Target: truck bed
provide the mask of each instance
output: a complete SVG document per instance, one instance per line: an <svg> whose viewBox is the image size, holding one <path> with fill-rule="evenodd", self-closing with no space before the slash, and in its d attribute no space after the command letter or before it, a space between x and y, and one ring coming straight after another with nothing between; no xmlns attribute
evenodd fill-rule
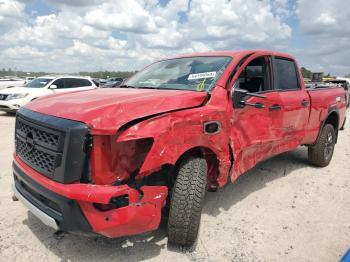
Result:
<svg viewBox="0 0 350 262"><path fill-rule="evenodd" d="M336 86L332 87L312 89L307 89L310 99L310 107L309 120L306 129L306 135L304 140L304 144L312 144L316 141L321 125L323 125L325 120L330 113L334 111L338 112L339 116L339 127L342 127L344 123L346 114L346 102L345 93L344 89Z"/></svg>

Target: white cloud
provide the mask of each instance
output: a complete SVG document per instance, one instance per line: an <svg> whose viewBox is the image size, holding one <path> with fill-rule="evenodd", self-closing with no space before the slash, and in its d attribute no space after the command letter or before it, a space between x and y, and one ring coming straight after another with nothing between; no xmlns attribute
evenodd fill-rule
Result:
<svg viewBox="0 0 350 262"><path fill-rule="evenodd" d="M23 46L25 47L20 47L16 48L14 47L3 50L2 55L8 58L16 60L22 60L28 58L30 59L43 57L46 55L37 49L29 46Z"/></svg>
<svg viewBox="0 0 350 262"><path fill-rule="evenodd" d="M300 24L300 30L305 35L306 43L305 47L301 50L297 51L302 62L311 69L344 75L350 73L350 52L349 48L350 38L350 13L349 2L345 0L332 0L334 1L320 0L311 1L305 0L298 0L298 16Z"/></svg>
<svg viewBox="0 0 350 262"><path fill-rule="evenodd" d="M22 3L18 1L8 0L0 0L0 34L3 34L18 26L20 26L20 24L24 15L23 14L24 9L25 5Z"/></svg>
<svg viewBox="0 0 350 262"><path fill-rule="evenodd" d="M333 16L327 13L321 13L317 19L315 20L315 24L322 26L328 26L335 25L337 21L336 20Z"/></svg>
<svg viewBox="0 0 350 262"><path fill-rule="evenodd" d="M116 69L137 69L153 60L178 53L201 51L216 49L232 49L244 44L253 45L275 46L276 42L280 45L290 38L291 28L281 20L279 16L274 14L270 2L266 0L234 0L230 1L222 0L213 1L209 0L171 0L164 5L155 0L102 1L98 0L79 1L61 1L45 0L59 11L46 15L38 16L33 20L27 19L25 24L0 36L0 48L13 50L32 47L33 51L28 49L28 56L32 55L33 61L37 59L34 50L46 55L50 60L43 66L39 63L33 63L30 69L50 70L56 68L79 71L88 67L96 70L109 67ZM0 65L8 67L8 63L14 59L8 51L2 53L3 60ZM21 63L18 67L29 63ZM21 3L21 13L24 7Z"/></svg>
<svg viewBox="0 0 350 262"><path fill-rule="evenodd" d="M0 0L0 15L3 17L13 17L17 18L21 16L24 8L24 4L17 1L4 0Z"/></svg>
<svg viewBox="0 0 350 262"><path fill-rule="evenodd" d="M156 25L153 18L149 12L145 10L143 5L139 1L133 0L126 1L112 1L106 2L90 11L85 15L84 19L87 24L95 27L100 29L109 30L118 30L126 32L141 33L149 33L157 31Z"/></svg>
<svg viewBox="0 0 350 262"><path fill-rule="evenodd" d="M347 4L345 0L326 1L322 0L311 1L299 0L295 3L288 0L173 0L160 4L158 0L130 0L126 1L100 0L65 0L61 1L41 0L54 11L48 14L38 16L31 10L31 14L25 14L25 5L32 1L22 0L0 0L0 67L15 67L26 70L73 71L109 69L118 70L138 69L153 60L173 54L201 51L227 49L266 48L290 51L300 57L305 64L319 68L331 62L329 66L338 72L350 71L346 57L350 57L347 52L349 40L350 29L347 25L350 21L350 8L343 8ZM290 45L293 32L289 23L291 19L297 19L300 24L300 31L311 46L297 49Z"/></svg>

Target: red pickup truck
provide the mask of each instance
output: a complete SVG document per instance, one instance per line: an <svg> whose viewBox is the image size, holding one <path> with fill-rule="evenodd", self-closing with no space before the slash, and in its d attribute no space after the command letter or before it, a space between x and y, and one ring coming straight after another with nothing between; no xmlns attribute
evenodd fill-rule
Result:
<svg viewBox="0 0 350 262"><path fill-rule="evenodd" d="M303 145L308 146L308 157L311 164L322 167L327 166L331 160L339 130L344 126L346 110L345 92L343 88L331 88L306 91L300 71L293 57L286 54L269 51L246 51L232 52L227 51L194 54L158 61L145 68L118 88L92 90L55 95L38 99L17 111L15 137L15 149L13 165L15 196L46 224L56 229L69 232L98 234L112 238L140 233L157 229L163 213L168 220L168 242L183 246L191 246L197 238L203 200L207 190L216 191L229 181L234 182L239 176L265 159Z"/></svg>

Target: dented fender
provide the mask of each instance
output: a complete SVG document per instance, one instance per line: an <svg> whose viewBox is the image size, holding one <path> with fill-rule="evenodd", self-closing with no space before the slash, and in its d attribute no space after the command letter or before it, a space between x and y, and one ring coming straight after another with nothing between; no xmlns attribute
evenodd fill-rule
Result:
<svg viewBox="0 0 350 262"><path fill-rule="evenodd" d="M160 169L162 165L168 164L175 165L182 155L193 148L202 148L214 154L218 162L217 171L211 170L217 174L208 174L216 177L219 186L223 186L226 182L231 164L229 148L229 133L228 135L229 124L227 121L226 111L220 111L215 105L207 105L204 107L194 108L160 115L143 121L132 126L120 133L117 137L116 142L127 141L152 137L154 141L140 169L139 176L146 176ZM204 132L204 124L213 121L220 123L220 132L213 134L208 134Z"/></svg>

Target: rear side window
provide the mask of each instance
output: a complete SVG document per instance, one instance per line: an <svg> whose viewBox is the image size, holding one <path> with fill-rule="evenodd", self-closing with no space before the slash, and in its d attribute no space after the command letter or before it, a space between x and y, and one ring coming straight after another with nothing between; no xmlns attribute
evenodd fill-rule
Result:
<svg viewBox="0 0 350 262"><path fill-rule="evenodd" d="M279 58L275 59L276 70L278 77L278 85L277 89L284 90L292 90L299 89L298 79L298 75L296 70L296 66L294 62L293 61Z"/></svg>
<svg viewBox="0 0 350 262"><path fill-rule="evenodd" d="M68 88L75 88L80 87L91 86L91 85L90 81L86 80L87 79L72 78L69 78L65 79L65 87Z"/></svg>
<svg viewBox="0 0 350 262"><path fill-rule="evenodd" d="M80 82L81 86L80 84L81 87L90 86L92 85L90 81L86 79L80 79L79 78Z"/></svg>

